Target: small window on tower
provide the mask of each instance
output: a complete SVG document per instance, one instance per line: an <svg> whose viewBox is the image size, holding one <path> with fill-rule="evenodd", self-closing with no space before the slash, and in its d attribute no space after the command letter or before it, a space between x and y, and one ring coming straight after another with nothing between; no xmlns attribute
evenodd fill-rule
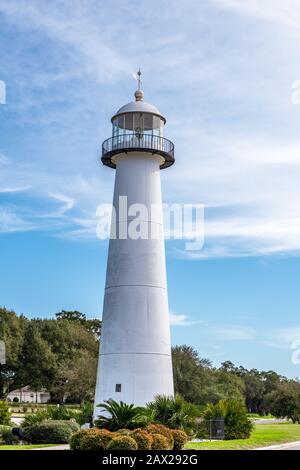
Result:
<svg viewBox="0 0 300 470"><path fill-rule="evenodd" d="M121 384L116 384L115 391L117 392L121 392Z"/></svg>

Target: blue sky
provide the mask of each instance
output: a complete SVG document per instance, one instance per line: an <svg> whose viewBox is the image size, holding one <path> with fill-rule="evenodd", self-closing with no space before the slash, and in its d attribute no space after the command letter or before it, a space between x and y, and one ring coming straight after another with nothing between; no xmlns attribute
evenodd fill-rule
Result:
<svg viewBox="0 0 300 470"><path fill-rule="evenodd" d="M7 101L0 108L0 304L31 316L50 316L62 309L78 309L90 316L101 316L107 247L107 242L97 240L95 233L95 213L98 203L111 203L114 172L99 164L100 142L111 135L110 116L121 106L131 100L135 85L131 74L141 65L146 100L158 106L167 117L165 133L176 145L176 164L161 174L165 202L205 204L205 246L201 252L184 252L183 242L166 242L167 263L173 344L192 344L217 365L227 359L247 367L276 370L291 377L300 376L300 366L291 362L292 342L300 339L299 307L300 197L299 117L300 109L292 100L293 84L300 79L299 41L300 37L300 8L297 0L256 0L118 1L0 0L0 79L6 83Z"/></svg>

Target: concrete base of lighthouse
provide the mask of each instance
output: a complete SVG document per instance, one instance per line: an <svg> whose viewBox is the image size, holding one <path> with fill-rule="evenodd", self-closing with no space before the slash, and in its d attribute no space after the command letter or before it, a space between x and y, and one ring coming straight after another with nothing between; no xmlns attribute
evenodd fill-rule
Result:
<svg viewBox="0 0 300 470"><path fill-rule="evenodd" d="M160 171L161 157L146 153L138 152L126 155L122 154L116 158L116 175L114 195L114 207L119 211L119 197L126 195L128 208L135 204L141 204L149 210L140 215L140 224L148 227L150 232L156 234L154 238L149 237L145 239L110 239L103 313L103 322L95 401L95 417L101 412L97 405L111 398L115 400L141 406L152 400L158 394L173 395L173 380L165 262L160 179ZM129 216L120 220L118 224L128 226L132 220ZM152 204L156 207L155 212L151 211Z"/></svg>

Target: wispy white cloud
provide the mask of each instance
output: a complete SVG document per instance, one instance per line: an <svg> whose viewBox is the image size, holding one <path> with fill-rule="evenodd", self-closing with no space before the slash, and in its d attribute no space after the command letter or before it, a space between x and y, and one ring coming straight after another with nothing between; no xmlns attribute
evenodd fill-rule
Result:
<svg viewBox="0 0 300 470"><path fill-rule="evenodd" d="M284 327L275 329L269 332L267 336L269 336L262 342L266 345L272 348L281 349L289 349L293 348L296 342L299 348L300 340L300 327L296 325L292 327Z"/></svg>
<svg viewBox="0 0 300 470"><path fill-rule="evenodd" d="M213 327L211 330L212 335L221 340L229 341L250 340L254 339L256 337L256 333L255 329L250 327L239 325L222 325L224 326Z"/></svg>
<svg viewBox="0 0 300 470"><path fill-rule="evenodd" d="M172 311L169 312L169 317L170 325L173 326L189 326L197 324L204 323L204 321L196 320L192 320L186 315L182 314L178 314Z"/></svg>
<svg viewBox="0 0 300 470"><path fill-rule="evenodd" d="M30 189L30 186L18 186L14 187L0 187L0 194L3 193L15 193L27 191Z"/></svg>
<svg viewBox="0 0 300 470"><path fill-rule="evenodd" d="M300 33L299 20L300 22L299 4L297 0L286 0L283 2L280 0L264 0L263 2L259 0L213 0L217 5L240 13L244 15L248 15L265 21L274 23L286 28L290 28L294 29Z"/></svg>
<svg viewBox="0 0 300 470"><path fill-rule="evenodd" d="M51 215L47 215L53 217L58 217L63 215L74 207L75 201L74 199L68 196L61 194L57 194L51 193L50 192L49 197L54 199L60 202L61 206Z"/></svg>
<svg viewBox="0 0 300 470"><path fill-rule="evenodd" d="M23 232L33 230L36 228L34 224L23 218L11 209L5 208L0 207L0 233L8 233Z"/></svg>
<svg viewBox="0 0 300 470"><path fill-rule="evenodd" d="M268 329L263 336L260 341L262 345L275 350L282 351L282 357L288 358L290 363L294 366L299 366L299 358L300 336L300 327L297 323L293 326L284 326L271 329Z"/></svg>

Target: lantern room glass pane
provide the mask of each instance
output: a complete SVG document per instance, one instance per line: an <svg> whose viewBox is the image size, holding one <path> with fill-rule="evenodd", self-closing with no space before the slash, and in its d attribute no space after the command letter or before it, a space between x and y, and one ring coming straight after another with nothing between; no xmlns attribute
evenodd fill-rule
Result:
<svg viewBox="0 0 300 470"><path fill-rule="evenodd" d="M153 115L149 114L145 114L144 117L144 129L147 133L153 129Z"/></svg>
<svg viewBox="0 0 300 470"><path fill-rule="evenodd" d="M129 113L124 115L125 117L125 127L126 131L131 131L132 133L133 129L133 114L131 113Z"/></svg>
<svg viewBox="0 0 300 470"><path fill-rule="evenodd" d="M158 116L147 113L141 113L133 112L124 114L116 117L113 122L113 136L118 136L131 134L135 134L140 136L144 134L158 136L163 136L163 129L164 123L163 119Z"/></svg>
<svg viewBox="0 0 300 470"><path fill-rule="evenodd" d="M144 131L144 114L142 113L135 113L133 114L134 124L134 133L137 135L142 135Z"/></svg>

